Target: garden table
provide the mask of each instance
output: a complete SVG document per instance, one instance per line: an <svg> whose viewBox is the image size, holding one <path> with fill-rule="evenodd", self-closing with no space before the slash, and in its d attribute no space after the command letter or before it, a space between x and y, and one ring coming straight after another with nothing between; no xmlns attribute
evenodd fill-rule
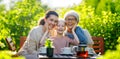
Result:
<svg viewBox="0 0 120 59"><path fill-rule="evenodd" d="M57 55L53 55L53 57L48 57L45 55L38 55L39 59L96 59L97 57L98 56L87 57L85 58L81 57L77 57L74 55L61 55L55 54Z"/></svg>

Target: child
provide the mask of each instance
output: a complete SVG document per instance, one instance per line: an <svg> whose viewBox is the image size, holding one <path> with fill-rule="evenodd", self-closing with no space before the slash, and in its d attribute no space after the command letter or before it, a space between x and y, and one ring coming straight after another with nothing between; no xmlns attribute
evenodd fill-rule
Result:
<svg viewBox="0 0 120 59"><path fill-rule="evenodd" d="M56 36L51 38L53 42L54 48L55 46L54 53L55 54L60 54L61 52L61 48L68 47L69 47L69 43L73 44L74 45L79 45L79 40L77 36L74 31L75 27L72 29L72 32L75 38L76 39L71 39L64 35L64 32L66 29L65 21L63 20L58 20L58 25L57 23L56 29L57 35Z"/></svg>

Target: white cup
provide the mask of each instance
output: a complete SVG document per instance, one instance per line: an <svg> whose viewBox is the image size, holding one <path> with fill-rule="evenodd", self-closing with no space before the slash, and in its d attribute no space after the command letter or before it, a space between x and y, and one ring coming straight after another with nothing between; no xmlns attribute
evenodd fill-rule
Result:
<svg viewBox="0 0 120 59"><path fill-rule="evenodd" d="M95 52L93 48L86 47L85 50L86 51L88 51L88 54L95 54Z"/></svg>
<svg viewBox="0 0 120 59"><path fill-rule="evenodd" d="M65 48L61 48L61 54L71 54L72 52L71 48L69 47L63 47Z"/></svg>
<svg viewBox="0 0 120 59"><path fill-rule="evenodd" d="M46 53L46 47L40 47L39 52L42 53Z"/></svg>

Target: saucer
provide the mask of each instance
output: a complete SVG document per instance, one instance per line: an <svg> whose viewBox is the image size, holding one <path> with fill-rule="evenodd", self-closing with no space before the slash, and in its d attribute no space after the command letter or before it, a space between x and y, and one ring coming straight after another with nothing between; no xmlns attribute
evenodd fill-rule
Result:
<svg viewBox="0 0 120 59"><path fill-rule="evenodd" d="M69 53L62 53L59 55L68 56L73 56L75 54L71 53L67 54Z"/></svg>
<svg viewBox="0 0 120 59"><path fill-rule="evenodd" d="M71 56L73 56L73 53L62 53L59 55Z"/></svg>
<svg viewBox="0 0 120 59"><path fill-rule="evenodd" d="M45 52L39 52L39 54L44 55L47 53Z"/></svg>
<svg viewBox="0 0 120 59"><path fill-rule="evenodd" d="M92 53L87 54L90 56L94 56L96 54Z"/></svg>
<svg viewBox="0 0 120 59"><path fill-rule="evenodd" d="M61 52L61 54L74 54L71 52Z"/></svg>
<svg viewBox="0 0 120 59"><path fill-rule="evenodd" d="M45 52L38 52L41 53L47 53Z"/></svg>

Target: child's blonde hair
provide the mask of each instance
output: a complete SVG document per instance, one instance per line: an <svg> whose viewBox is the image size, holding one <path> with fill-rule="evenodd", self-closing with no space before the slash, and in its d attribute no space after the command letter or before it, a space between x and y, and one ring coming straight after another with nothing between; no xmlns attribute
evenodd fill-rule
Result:
<svg viewBox="0 0 120 59"><path fill-rule="evenodd" d="M65 23L65 20L64 19L60 19L59 18L58 23L61 22Z"/></svg>

